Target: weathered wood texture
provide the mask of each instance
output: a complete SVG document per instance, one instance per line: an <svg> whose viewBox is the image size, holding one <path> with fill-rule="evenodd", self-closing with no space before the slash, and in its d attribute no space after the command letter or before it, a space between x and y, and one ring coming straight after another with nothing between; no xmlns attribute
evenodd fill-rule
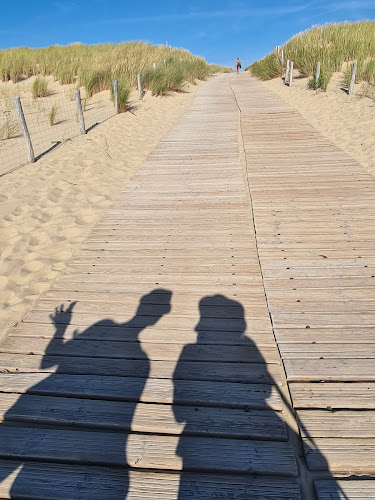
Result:
<svg viewBox="0 0 375 500"><path fill-rule="evenodd" d="M254 80L236 79L233 86L241 112L241 126L247 165L247 175L252 201L260 260L265 288L277 342L283 359L293 403L297 410L308 466L312 470L335 474L368 476L374 474L374 411L375 353L374 349L375 303L375 252L374 209L375 179L358 164L320 135L294 110ZM338 481L317 482L319 498L369 498L371 483L349 481L342 483L347 496L343 495Z"/></svg>
<svg viewBox="0 0 375 500"><path fill-rule="evenodd" d="M363 168L317 133L298 113L246 74L220 76L200 88L191 108L158 145L118 200L97 225L68 270L0 346L1 393L0 498L133 498L249 498L300 499L294 445L300 437L285 419L285 368L293 403L297 412L308 467L313 471L319 498L369 497L371 481L337 480L337 476L370 475L375 474L374 419L375 234L373 230L375 181Z"/></svg>
<svg viewBox="0 0 375 500"><path fill-rule="evenodd" d="M238 105L230 85L232 75L222 75L200 88L191 108L158 145L115 204L97 224L67 272L18 324L0 347L0 390L3 395L0 404L0 475L3 480L0 497L64 499L230 498L299 499L296 458L284 414L285 379L271 324L257 251L251 208L244 181L238 143ZM15 472L20 463L24 465L18 476Z"/></svg>
<svg viewBox="0 0 375 500"><path fill-rule="evenodd" d="M315 483L318 500L346 499L359 500L366 500L375 499L375 480L338 480L337 482L328 480L317 480Z"/></svg>
<svg viewBox="0 0 375 500"><path fill-rule="evenodd" d="M144 499L149 500L162 499L168 500L197 498L212 500L220 498L227 498L238 500L245 498L256 498L268 500L300 500L299 488L295 478L272 478L224 474L216 475L214 484L211 474L194 473L174 474L149 472L132 470L126 475L123 469L93 466L53 464L40 463L30 461L24 464L20 461L14 460L10 461L0 460L0 469L7 477L0 485L0 492L1 498L18 498L33 500L37 497L30 490L29 484L34 484L34 491L40 498L62 500L77 498L81 500L117 500L121 499L134 500ZM22 466L22 481L15 480Z"/></svg>

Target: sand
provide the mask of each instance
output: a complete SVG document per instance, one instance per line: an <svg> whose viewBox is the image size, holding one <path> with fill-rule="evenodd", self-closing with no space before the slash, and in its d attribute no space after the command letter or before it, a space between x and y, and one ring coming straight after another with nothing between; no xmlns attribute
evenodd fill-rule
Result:
<svg viewBox="0 0 375 500"><path fill-rule="evenodd" d="M326 92L309 90L307 84L308 78L296 78L290 88L284 85L281 77L262 83L268 88L280 96L288 103L301 113L304 118L309 122L323 135L357 161L371 174L375 176L375 101L368 97L360 98L362 84L356 84L352 95L348 96L342 88L343 73L334 73Z"/></svg>
<svg viewBox="0 0 375 500"><path fill-rule="evenodd" d="M148 92L140 102L135 91L130 98L131 111L110 118L87 134L67 141L34 164L29 164L0 178L0 339L5 337L10 328L22 319L42 293L46 291L67 266L105 210L109 208L152 150L190 105L197 88L204 83L200 82L195 86L186 84L182 93L171 93L163 97L152 97Z"/></svg>

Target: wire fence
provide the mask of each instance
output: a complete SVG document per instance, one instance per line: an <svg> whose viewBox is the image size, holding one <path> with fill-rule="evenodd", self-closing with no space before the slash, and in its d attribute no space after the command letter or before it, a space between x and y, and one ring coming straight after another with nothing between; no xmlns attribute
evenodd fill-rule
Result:
<svg viewBox="0 0 375 500"><path fill-rule="evenodd" d="M61 93L56 92L45 97L34 99L30 97L24 97L20 99L24 116L34 155L36 160L63 142L76 136L81 133L77 103L74 89ZM28 163L28 154L25 139L25 133L16 110L14 97L8 97L0 100L0 177ZM106 90L87 98L83 90L80 98L84 121L84 128L86 132L116 114L117 110L111 99L110 91Z"/></svg>

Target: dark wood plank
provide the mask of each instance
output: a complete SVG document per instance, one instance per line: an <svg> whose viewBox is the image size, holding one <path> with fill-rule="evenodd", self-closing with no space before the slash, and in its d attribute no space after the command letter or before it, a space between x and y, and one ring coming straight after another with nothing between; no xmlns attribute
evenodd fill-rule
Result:
<svg viewBox="0 0 375 500"><path fill-rule="evenodd" d="M58 366L58 373L89 375L109 375L125 377L157 378L172 379L176 365L176 361L153 361L150 366L143 360L132 360L95 358L95 364L90 357L45 356L37 355L7 354L0 354L0 372L7 373L36 372L43 372L48 373L55 372ZM275 364L253 363L190 362L188 362L180 361L178 378L182 380L197 380L246 383L265 383L270 384L281 383L281 375L280 366Z"/></svg>
<svg viewBox="0 0 375 500"><path fill-rule="evenodd" d="M0 353L7 353L44 354L60 356L102 358L140 360L178 360L183 348L183 361L208 361L246 363L279 362L279 356L276 346L272 347L256 347L252 344L239 346L233 345L207 345L198 343L185 346L177 344L169 344L147 343L147 351L142 349L142 344L138 342L123 342L84 340L75 339L68 341L31 338L24 339L19 337L8 337L0 346ZM79 334L84 338L86 334L90 339L90 331Z"/></svg>
<svg viewBox="0 0 375 500"><path fill-rule="evenodd" d="M130 403L126 402L43 396L11 394L2 394L0 405L0 419L5 421L20 422L29 422L38 424L65 425L90 428L177 435L181 434L195 436L199 435L217 437L286 441L286 429L283 420L274 411L262 411L243 409L211 408L195 406L185 406L158 404ZM186 422L190 424L184 429Z"/></svg>
<svg viewBox="0 0 375 500"><path fill-rule="evenodd" d="M229 498L239 500L243 498L261 498L265 500L301 500L298 484L296 478L268 477L257 477L245 475L211 474L184 472L183 476L179 473L171 473L130 470L126 473L123 469L93 466L54 464L27 461L27 463L15 460L0 460L0 477L5 478L0 484L0 497L8 499L12 498L28 500L42 499L58 500L118 500L126 497L129 500L152 500L156 499L175 500L178 496L182 500L187 500L194 496L209 500ZM18 471L22 465L22 474Z"/></svg>
<svg viewBox="0 0 375 500"><path fill-rule="evenodd" d="M267 409L282 410L282 405L280 395L275 385L197 381L193 380L148 379L131 377L123 377L92 375L68 375L57 373L48 374L44 373L18 373L16 374L0 374L0 388L3 393L33 394L46 395L135 402L140 401L150 403L176 404L249 409Z"/></svg>
<svg viewBox="0 0 375 500"><path fill-rule="evenodd" d="M0 455L4 458L53 461L57 460L67 463L102 465L167 470L227 472L267 474L276 474L286 476L297 476L297 470L293 450L287 443L281 442L234 440L222 438L159 436L155 435L93 432L15 427L4 427L0 428L0 439L2 443ZM124 451L126 445L126 457Z"/></svg>

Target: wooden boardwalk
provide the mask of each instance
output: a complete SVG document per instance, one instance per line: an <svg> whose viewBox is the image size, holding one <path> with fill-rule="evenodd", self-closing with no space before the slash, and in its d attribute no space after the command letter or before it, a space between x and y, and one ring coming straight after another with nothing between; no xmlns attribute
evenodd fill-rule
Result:
<svg viewBox="0 0 375 500"><path fill-rule="evenodd" d="M159 499L314 499L315 487L320 499L375 498L371 478L375 471L374 438L374 284L374 236L372 230L375 182L357 163L327 142L285 103L245 75L221 75L200 88L191 108L152 153L116 203L99 222L68 270L0 346L1 396L0 498L82 500ZM292 406L297 410L299 429Z"/></svg>

